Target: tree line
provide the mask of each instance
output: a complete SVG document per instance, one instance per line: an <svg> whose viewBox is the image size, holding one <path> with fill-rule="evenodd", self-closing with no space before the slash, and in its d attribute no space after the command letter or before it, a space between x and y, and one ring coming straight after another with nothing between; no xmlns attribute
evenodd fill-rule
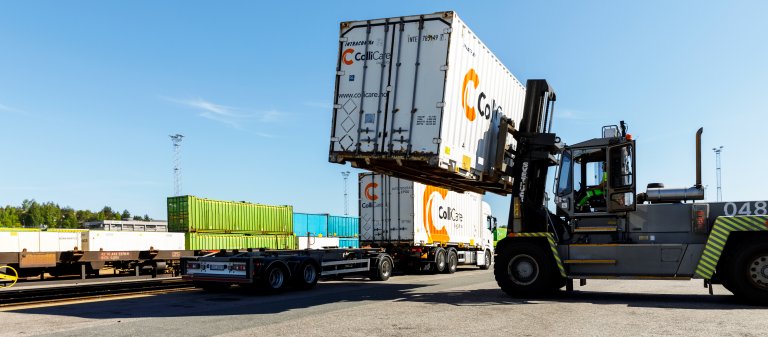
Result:
<svg viewBox="0 0 768 337"><path fill-rule="evenodd" d="M16 228L25 227L38 228L42 227L53 228L80 228L83 222L105 220L120 220L127 219L148 221L152 220L148 215L140 216L136 215L132 216L129 210L117 211L108 206L104 206L100 211L95 212L88 210L76 210L68 206L62 207L55 203L51 202L40 203L34 200L25 199L19 207L9 205L4 207L0 207L0 227L7 227Z"/></svg>

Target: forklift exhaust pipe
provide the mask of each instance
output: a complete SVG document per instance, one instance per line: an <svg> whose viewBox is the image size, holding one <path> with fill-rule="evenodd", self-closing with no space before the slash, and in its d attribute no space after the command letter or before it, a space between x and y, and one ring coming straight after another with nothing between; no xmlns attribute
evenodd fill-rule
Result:
<svg viewBox="0 0 768 337"><path fill-rule="evenodd" d="M696 182L694 186L697 188L702 188L701 165L701 135L703 132L703 126L696 132Z"/></svg>

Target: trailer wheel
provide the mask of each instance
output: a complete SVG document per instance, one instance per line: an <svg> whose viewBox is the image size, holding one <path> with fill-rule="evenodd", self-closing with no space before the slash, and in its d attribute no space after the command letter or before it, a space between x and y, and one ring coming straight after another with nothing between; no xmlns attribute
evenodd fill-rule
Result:
<svg viewBox="0 0 768 337"><path fill-rule="evenodd" d="M383 256L378 259L378 264L376 270L371 270L370 279L377 281L385 281L389 279L392 273L394 264L391 258L387 256Z"/></svg>
<svg viewBox="0 0 768 337"><path fill-rule="evenodd" d="M269 291L277 292L283 289L285 285L288 278L288 272L286 268L278 263L275 263L269 267L265 273L262 279L262 286Z"/></svg>
<svg viewBox="0 0 768 337"><path fill-rule="evenodd" d="M434 267L433 271L437 273L440 273L445 272L447 263L446 264L447 257L446 250L442 248L438 248L435 250L434 257Z"/></svg>
<svg viewBox="0 0 768 337"><path fill-rule="evenodd" d="M486 248L484 256L484 264L479 266L480 269L485 270L489 269L492 263L492 256L490 250L487 250Z"/></svg>
<svg viewBox="0 0 768 337"><path fill-rule="evenodd" d="M724 282L736 296L748 302L764 305L768 304L768 244L762 243L751 243L733 253L724 263L724 268L726 281Z"/></svg>
<svg viewBox="0 0 768 337"><path fill-rule="evenodd" d="M318 281L320 276L320 272L319 268L316 263L310 260L306 260L301 262L296 270L295 274L293 276L293 283L298 289L307 290L315 287Z"/></svg>
<svg viewBox="0 0 768 337"><path fill-rule="evenodd" d="M450 248L447 252L447 263L446 267L444 271L445 273L452 274L456 272L458 264L458 256L456 250Z"/></svg>
<svg viewBox="0 0 768 337"><path fill-rule="evenodd" d="M497 283L504 292L513 297L526 297L549 294L559 289L558 285L561 278L557 273L548 251L544 246L523 242L510 244L501 251L494 266L494 273Z"/></svg>

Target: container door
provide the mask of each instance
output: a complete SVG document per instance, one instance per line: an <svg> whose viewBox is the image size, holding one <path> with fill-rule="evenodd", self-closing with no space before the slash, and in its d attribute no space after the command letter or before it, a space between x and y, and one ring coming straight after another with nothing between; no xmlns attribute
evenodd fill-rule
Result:
<svg viewBox="0 0 768 337"><path fill-rule="evenodd" d="M385 197L382 193L383 182L382 175L370 174L360 174L359 198L360 203L360 236L362 241L371 241L380 242L386 240L387 236L384 230L384 220L385 216L389 211L386 206Z"/></svg>
<svg viewBox="0 0 768 337"><path fill-rule="evenodd" d="M415 17L407 19L394 19L367 24L363 22L355 23L340 35L339 56L337 72L331 152L428 152L436 154L442 108L449 36L449 24L436 17L424 20Z"/></svg>

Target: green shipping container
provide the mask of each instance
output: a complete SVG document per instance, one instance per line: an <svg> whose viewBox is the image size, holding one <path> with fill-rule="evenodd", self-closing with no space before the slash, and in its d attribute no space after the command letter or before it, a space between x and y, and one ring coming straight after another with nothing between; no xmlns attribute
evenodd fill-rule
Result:
<svg viewBox="0 0 768 337"><path fill-rule="evenodd" d="M290 235L293 231L293 206L277 206L257 204L242 202L222 201L200 198L192 196L179 196L167 198L168 224L169 230L177 232L204 232L237 233L283 234Z"/></svg>
<svg viewBox="0 0 768 337"><path fill-rule="evenodd" d="M252 235L230 234L192 233L185 233L185 246L187 250L218 250L225 249L229 250L236 249L243 250L249 248L257 249L262 248L269 249L292 250L297 249L296 235Z"/></svg>

